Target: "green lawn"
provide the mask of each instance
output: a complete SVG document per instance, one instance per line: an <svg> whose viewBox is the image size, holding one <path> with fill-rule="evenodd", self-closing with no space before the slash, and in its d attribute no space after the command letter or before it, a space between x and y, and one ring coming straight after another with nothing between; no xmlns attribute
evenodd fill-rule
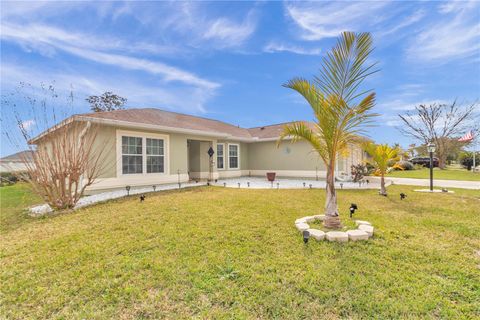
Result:
<svg viewBox="0 0 480 320"><path fill-rule="evenodd" d="M324 200L324 190L254 190L207 187L149 195L143 204L136 198L116 200L70 213L42 219L25 218L20 209L34 200L25 194L25 186L0 187L2 206L2 224L12 222L14 226L4 226L0 238L0 319L107 319L189 318L252 319L267 318L290 319L365 319L370 318L385 319L398 318L471 319L480 317L480 192L472 190L455 190L456 194L429 194L412 192L413 187L391 185L389 198L378 196L375 190L339 191L340 208L346 220L349 203L354 202L360 207L356 218L372 222L376 228L376 236L372 241L342 244L314 241L305 247L293 221L302 216L321 213ZM399 192L406 192L408 196L405 201L399 201Z"/></svg>
<svg viewBox="0 0 480 320"><path fill-rule="evenodd" d="M434 167L434 179L447 180L452 180L475 181L480 181L480 173L476 172L476 173L469 171L465 169L449 168L442 170ZM397 171L393 171L387 175L393 177L406 178L429 179L430 175L430 172L428 168L418 169L420 170Z"/></svg>

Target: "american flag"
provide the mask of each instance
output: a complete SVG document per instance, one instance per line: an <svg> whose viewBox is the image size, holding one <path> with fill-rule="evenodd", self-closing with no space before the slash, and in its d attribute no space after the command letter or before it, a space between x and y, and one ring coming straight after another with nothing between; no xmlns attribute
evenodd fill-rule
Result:
<svg viewBox="0 0 480 320"><path fill-rule="evenodd" d="M474 139L472 131L470 131L465 134L465 135L458 139L459 142L468 142Z"/></svg>

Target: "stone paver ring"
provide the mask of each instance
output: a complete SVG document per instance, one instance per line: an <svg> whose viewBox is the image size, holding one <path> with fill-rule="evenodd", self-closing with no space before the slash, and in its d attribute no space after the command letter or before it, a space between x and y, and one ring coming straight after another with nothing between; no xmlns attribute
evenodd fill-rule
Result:
<svg viewBox="0 0 480 320"><path fill-rule="evenodd" d="M345 231L347 232L339 231L331 231L325 232L321 230L310 228L308 223L312 222L316 220L322 221L325 219L325 215L316 215L312 216L308 216L300 218L295 221L295 227L301 232L308 231L311 237L318 241L324 240L325 239L332 242L343 242L354 241L367 240L373 236L374 232L374 228L369 221L355 220L358 229L350 230Z"/></svg>

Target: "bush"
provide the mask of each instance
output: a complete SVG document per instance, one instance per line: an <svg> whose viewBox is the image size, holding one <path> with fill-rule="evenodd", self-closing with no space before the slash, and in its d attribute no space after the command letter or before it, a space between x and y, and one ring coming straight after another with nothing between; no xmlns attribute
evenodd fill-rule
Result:
<svg viewBox="0 0 480 320"><path fill-rule="evenodd" d="M388 159L387 166L388 167L393 167L397 162L397 160L393 159L389 160Z"/></svg>
<svg viewBox="0 0 480 320"><path fill-rule="evenodd" d="M354 182L357 182L363 179L363 178L368 172L367 166L362 164L357 164L359 165L352 165L351 168L351 175L353 179Z"/></svg>
<svg viewBox="0 0 480 320"><path fill-rule="evenodd" d="M459 159L462 166L468 170L470 171L472 169L473 163L473 152L464 151L459 155ZM477 166L480 162L480 152L477 152L476 155L476 164Z"/></svg>
<svg viewBox="0 0 480 320"><path fill-rule="evenodd" d="M415 168L413 163L408 161L400 161L395 164L403 169L401 170L414 170Z"/></svg>
<svg viewBox="0 0 480 320"><path fill-rule="evenodd" d="M11 185L15 184L19 180L17 176L13 173L9 172L1 172L0 175L0 186Z"/></svg>

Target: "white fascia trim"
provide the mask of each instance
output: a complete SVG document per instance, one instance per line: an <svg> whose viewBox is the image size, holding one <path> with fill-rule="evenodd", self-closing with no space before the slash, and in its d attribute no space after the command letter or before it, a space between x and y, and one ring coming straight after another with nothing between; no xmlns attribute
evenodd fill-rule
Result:
<svg viewBox="0 0 480 320"><path fill-rule="evenodd" d="M158 131L175 132L182 133L221 138L226 139L231 139L232 136L220 132L216 133L209 132L200 130L188 129L178 128L166 126L147 124L119 120L105 119L101 119L93 117L89 117L81 116L78 121L90 121L94 123L106 124L131 128L140 129L145 129Z"/></svg>
<svg viewBox="0 0 480 320"><path fill-rule="evenodd" d="M201 136L212 137L223 139L249 143L260 142L277 141L280 137L266 138L262 138L254 137L250 138L246 137L234 137L233 135L220 132L211 132L200 130L179 128L166 126L147 124L120 120L106 119L76 115L64 120L33 138L27 143L32 144L36 144L37 141L46 135L74 121L88 121L95 123L108 125L121 126L134 129L144 129L158 131L172 132L197 135ZM288 136L282 140L290 140L293 138Z"/></svg>

